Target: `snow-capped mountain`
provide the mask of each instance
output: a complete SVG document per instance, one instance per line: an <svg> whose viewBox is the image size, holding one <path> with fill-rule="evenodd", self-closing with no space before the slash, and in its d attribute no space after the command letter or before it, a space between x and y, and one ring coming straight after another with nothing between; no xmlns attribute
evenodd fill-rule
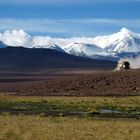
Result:
<svg viewBox="0 0 140 140"><path fill-rule="evenodd" d="M99 46L103 48L105 48L106 51L110 53L115 53L113 52L120 53L133 53L133 52L135 53L140 52L140 35L133 32L125 28L122 28L119 32L112 35L106 36L102 36L94 38L94 43Z"/></svg>
<svg viewBox="0 0 140 140"><path fill-rule="evenodd" d="M93 44L89 44L79 43L71 43L71 44L64 47L65 52L70 53L68 54L72 54L78 56L86 56L91 57L95 55L107 55L107 54L104 49L101 48Z"/></svg>
<svg viewBox="0 0 140 140"><path fill-rule="evenodd" d="M140 54L140 34L135 33L125 28L123 28L118 32L110 35L93 37L83 37L63 38L54 38L47 36L32 36L22 30L19 30L7 31L3 33L0 33L0 39L1 43L0 44L0 48L2 48L6 46L12 46L17 47L22 46L28 48L44 48L56 50L62 52L64 52L78 56L83 56L85 57L106 59L107 57L113 59L125 57L130 57L134 55ZM4 44L9 44L7 45Z"/></svg>
<svg viewBox="0 0 140 140"><path fill-rule="evenodd" d="M55 44L51 44L53 45L40 45L33 47L36 48L45 48L54 50L62 52L66 52L64 50L57 45Z"/></svg>

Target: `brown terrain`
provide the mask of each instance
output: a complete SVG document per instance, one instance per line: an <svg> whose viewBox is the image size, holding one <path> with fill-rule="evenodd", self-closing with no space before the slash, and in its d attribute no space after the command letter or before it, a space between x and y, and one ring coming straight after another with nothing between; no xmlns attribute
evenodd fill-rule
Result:
<svg viewBox="0 0 140 140"><path fill-rule="evenodd" d="M69 70L62 70L58 69L60 70L50 70L44 72L24 73L0 73L0 91L1 93L5 93L21 95L26 95L47 96L119 96L136 95L140 95L140 69L136 70L132 70L110 71L96 71L91 69L87 70Z"/></svg>

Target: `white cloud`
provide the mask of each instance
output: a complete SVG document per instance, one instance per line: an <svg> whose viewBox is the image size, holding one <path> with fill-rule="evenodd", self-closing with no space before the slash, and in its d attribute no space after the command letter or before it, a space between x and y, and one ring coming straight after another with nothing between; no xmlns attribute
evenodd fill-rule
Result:
<svg viewBox="0 0 140 140"><path fill-rule="evenodd" d="M3 33L1 33L0 40L7 44L7 45L16 46L30 46L31 44L31 36L22 30L16 30L8 31L8 30Z"/></svg>
<svg viewBox="0 0 140 140"><path fill-rule="evenodd" d="M62 48L69 44L74 42L77 43L89 43L93 44L94 42L94 38L80 37L64 38L55 38L48 36L32 36L27 33L21 29L19 30L12 30L10 31L8 30L2 33L0 33L0 41L2 41L8 45L13 46L17 46L32 47L40 45L49 45L56 44L62 47Z"/></svg>
<svg viewBox="0 0 140 140"><path fill-rule="evenodd" d="M93 42L93 38L80 37L66 38L55 38L48 36L32 36L27 33L21 29L19 30L12 30L10 31L8 30L2 33L0 33L0 41L2 41L8 45L13 46L17 46L32 47L40 45L49 45L56 44L62 47L64 47L64 46L74 42L79 43L91 43Z"/></svg>

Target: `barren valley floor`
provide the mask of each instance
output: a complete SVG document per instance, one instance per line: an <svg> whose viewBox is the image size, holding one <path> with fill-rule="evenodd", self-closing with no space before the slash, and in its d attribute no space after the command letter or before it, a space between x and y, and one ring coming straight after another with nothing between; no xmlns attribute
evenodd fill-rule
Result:
<svg viewBox="0 0 140 140"><path fill-rule="evenodd" d="M90 69L86 70L72 69L52 69L50 70L37 71L31 72L33 71L23 72L10 72L0 73L0 92L2 93L6 93L19 95L46 96L123 96L140 95L140 69L134 70L108 71L94 70Z"/></svg>

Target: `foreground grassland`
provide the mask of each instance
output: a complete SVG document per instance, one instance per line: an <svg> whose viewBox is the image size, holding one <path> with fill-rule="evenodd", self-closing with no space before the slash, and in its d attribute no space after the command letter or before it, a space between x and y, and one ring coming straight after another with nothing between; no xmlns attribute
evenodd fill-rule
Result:
<svg viewBox="0 0 140 140"><path fill-rule="evenodd" d="M139 140L140 136L139 129L140 131L140 121L131 119L97 119L93 118L61 117L52 117L30 116L26 116L20 115L16 116L12 115L0 115L0 140Z"/></svg>
<svg viewBox="0 0 140 140"><path fill-rule="evenodd" d="M140 119L139 121L140 113L140 96L126 97L122 98L116 97L28 97L16 96L2 95L1 93L0 98L0 140L139 140L140 136ZM68 112L86 112L90 114L81 116L66 116L62 114ZM57 117L46 115L53 112L53 113L57 113ZM115 110L115 112L108 112L108 110ZM103 109L106 112L102 112Z"/></svg>

